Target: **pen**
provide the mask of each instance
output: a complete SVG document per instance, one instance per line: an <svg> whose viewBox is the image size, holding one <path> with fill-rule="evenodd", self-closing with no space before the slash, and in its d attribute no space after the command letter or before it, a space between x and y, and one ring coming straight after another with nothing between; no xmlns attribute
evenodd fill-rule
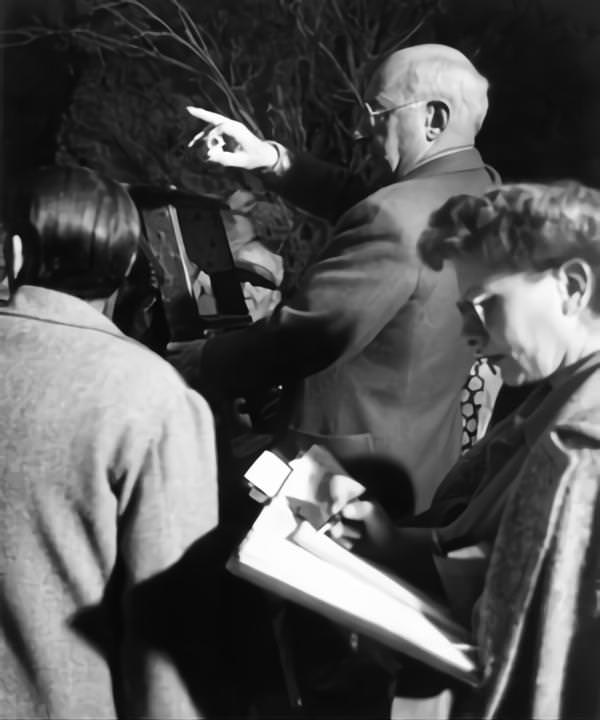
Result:
<svg viewBox="0 0 600 720"><path fill-rule="evenodd" d="M317 530L318 534L325 534L330 531L333 527L340 519L340 514L336 513L328 520L322 525Z"/></svg>

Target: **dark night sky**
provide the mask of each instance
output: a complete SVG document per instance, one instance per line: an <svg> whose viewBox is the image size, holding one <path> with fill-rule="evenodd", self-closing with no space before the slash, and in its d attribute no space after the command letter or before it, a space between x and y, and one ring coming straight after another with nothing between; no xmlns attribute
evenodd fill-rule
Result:
<svg viewBox="0 0 600 720"><path fill-rule="evenodd" d="M570 175L600 187L600 140L596 131L600 124L600 0L543 0L548 16L558 18L553 28L575 24L586 38L555 43L545 38L546 26L523 26L521 38L503 37L496 48L482 49L482 69L492 81L491 111L480 139L480 145L491 162L496 164L506 177L546 177ZM52 160L54 138L61 114L67 103L73 80L69 58L54 55L48 49L31 47L10 52L5 59L3 77L2 167L5 178L22 168ZM526 0L445 0L449 22L457 39L469 32L476 33L490 24L489 18L503 10L528 7ZM55 17L71 7L76 0L2 0L4 13L11 9L22 16L33 10ZM515 46L511 65L503 55L506 44Z"/></svg>

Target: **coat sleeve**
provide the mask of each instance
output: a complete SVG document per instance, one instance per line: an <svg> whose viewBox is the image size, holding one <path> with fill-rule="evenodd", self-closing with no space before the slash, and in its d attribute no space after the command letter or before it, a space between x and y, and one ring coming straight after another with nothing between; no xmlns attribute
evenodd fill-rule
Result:
<svg viewBox="0 0 600 720"><path fill-rule="evenodd" d="M278 143L273 143L279 151L279 160L274 169L263 174L266 184L294 205L312 214L334 223L348 210L369 195L373 190L392 179L381 175L368 180L346 168L319 160L307 153L293 153Z"/></svg>
<svg viewBox="0 0 600 720"><path fill-rule="evenodd" d="M337 228L333 240L320 260L309 268L299 288L290 300L280 305L271 318L240 331L224 334L205 343L197 364L197 375L190 381L234 393L300 379L360 353L409 300L417 288L421 266L415 254L413 244L403 239L402 224L397 214L368 199L344 215Z"/></svg>
<svg viewBox="0 0 600 720"><path fill-rule="evenodd" d="M206 626L201 625L201 604L191 608L188 595L196 596L204 583L202 565L182 576L180 567L184 557L196 543L202 542L217 523L216 457L212 416L205 401L174 377L161 397L153 400L146 421L154 429L141 452L132 452L132 472L138 453L141 459L133 477L128 478L121 493L118 548L122 573L121 616L120 715L129 718L203 718L204 709L200 705L201 689L188 681L191 676L201 683L198 658L209 651L205 638ZM136 448L136 438L130 438L131 446Z"/></svg>

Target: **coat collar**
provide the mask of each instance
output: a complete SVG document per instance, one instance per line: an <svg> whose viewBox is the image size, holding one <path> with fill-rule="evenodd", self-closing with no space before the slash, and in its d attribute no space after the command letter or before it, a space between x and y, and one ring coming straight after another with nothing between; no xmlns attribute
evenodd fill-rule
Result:
<svg viewBox="0 0 600 720"><path fill-rule="evenodd" d="M35 319L45 322L89 329L111 334L118 337L124 337L118 328L105 316L85 301L65 293L36 286L24 285L17 289L6 305L0 307L0 316L5 315Z"/></svg>
<svg viewBox="0 0 600 720"><path fill-rule="evenodd" d="M517 412L515 421L523 423L524 436L529 447L533 446L537 439L548 426L550 418L555 423L568 424L575 415L592 411L596 414L597 398L600 391L600 374L594 373L600 366L600 352L596 352L582 359L573 365L554 374L547 382L550 387L550 391L531 414L526 413L530 403L529 398ZM593 387L588 387L588 378ZM580 388L585 384L585 389Z"/></svg>
<svg viewBox="0 0 600 720"><path fill-rule="evenodd" d="M404 176L398 178L398 181L409 180L425 177L435 176L443 174L486 168L489 167L484 165L481 155L475 147L469 147L449 152L433 158L418 166ZM490 168L488 170L492 179L497 179L498 177L495 171Z"/></svg>

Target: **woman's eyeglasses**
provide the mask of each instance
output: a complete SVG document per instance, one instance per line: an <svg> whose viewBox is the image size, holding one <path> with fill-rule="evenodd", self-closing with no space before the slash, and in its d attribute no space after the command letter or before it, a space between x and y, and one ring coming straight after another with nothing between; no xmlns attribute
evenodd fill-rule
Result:
<svg viewBox="0 0 600 720"><path fill-rule="evenodd" d="M482 294L470 299L459 300L456 305L462 317L466 320L471 319L476 319L484 328L486 325L486 315L489 311L496 297L493 293Z"/></svg>

